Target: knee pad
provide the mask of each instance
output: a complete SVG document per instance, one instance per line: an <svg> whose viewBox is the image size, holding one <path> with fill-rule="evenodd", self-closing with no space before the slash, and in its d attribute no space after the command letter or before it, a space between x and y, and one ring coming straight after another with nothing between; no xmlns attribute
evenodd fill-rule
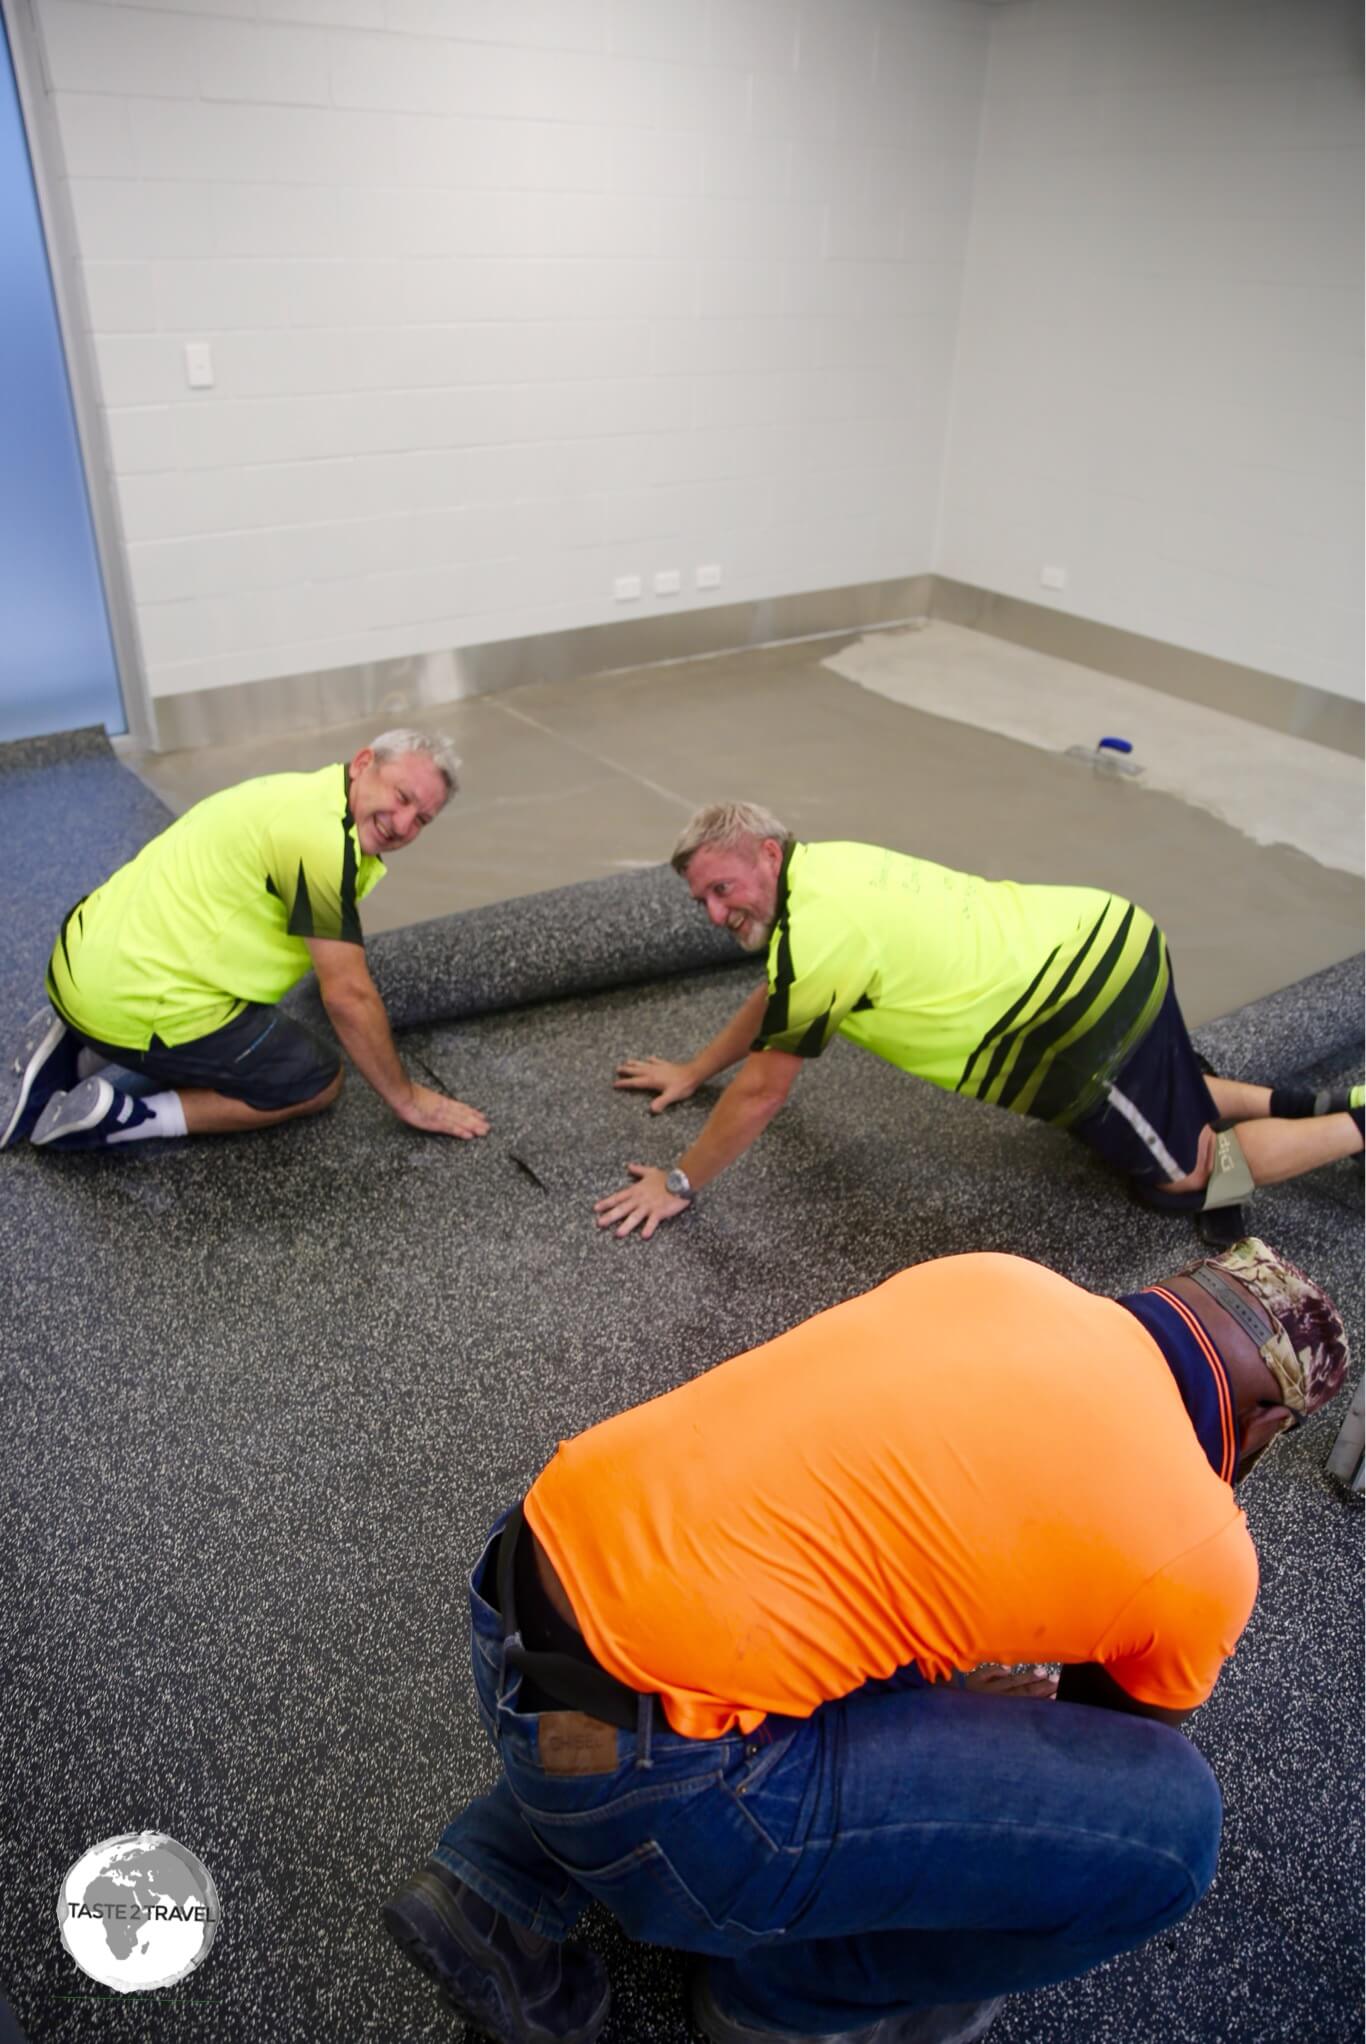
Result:
<svg viewBox="0 0 1366 2044"><path fill-rule="evenodd" d="M1221 1123L1215 1125L1215 1146L1213 1163L1200 1206L1204 1212L1239 1204L1254 1191L1254 1181L1235 1128L1231 1124Z"/></svg>

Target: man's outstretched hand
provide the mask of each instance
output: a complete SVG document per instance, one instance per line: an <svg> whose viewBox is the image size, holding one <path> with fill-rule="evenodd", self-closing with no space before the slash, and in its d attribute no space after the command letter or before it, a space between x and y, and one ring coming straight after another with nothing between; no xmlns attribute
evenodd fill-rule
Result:
<svg viewBox="0 0 1366 2044"><path fill-rule="evenodd" d="M617 1067L614 1089L653 1092L658 1096L650 1105L650 1112L657 1114L669 1106L692 1096L698 1083L687 1065L675 1063L653 1055L644 1059L625 1061Z"/></svg>
<svg viewBox="0 0 1366 2044"><path fill-rule="evenodd" d="M414 1084L405 1103L396 1110L406 1124L421 1131L451 1136L466 1140L487 1135L490 1123L482 1112L435 1090Z"/></svg>
<svg viewBox="0 0 1366 2044"><path fill-rule="evenodd" d="M595 1202L598 1228L613 1227L619 1239L640 1228L642 1240L649 1240L661 1223L683 1211L690 1203L686 1198L667 1192L665 1171L637 1163L628 1163L627 1168L637 1182L627 1186Z"/></svg>

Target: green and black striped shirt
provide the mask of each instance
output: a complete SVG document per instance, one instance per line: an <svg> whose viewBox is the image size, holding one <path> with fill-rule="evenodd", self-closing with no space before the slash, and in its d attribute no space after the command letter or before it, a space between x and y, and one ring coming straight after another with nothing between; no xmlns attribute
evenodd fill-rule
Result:
<svg viewBox="0 0 1366 2044"><path fill-rule="evenodd" d="M1143 909L1097 889L993 882L880 848L845 842L790 846L779 887L778 912L768 954L770 998L756 1046L817 1057L836 1032L932 1083L1065 1126L1092 1106L1158 1013L1170 979L1164 936Z"/></svg>
<svg viewBox="0 0 1366 2044"><path fill-rule="evenodd" d="M248 1002L272 1004L311 968L308 938L363 942L357 905L386 872L382 860L361 853L349 804L347 767L339 763L309 774L284 774L252 779L200 801L69 912L52 953L46 986L59 1013L96 1041L145 1050L154 1034L167 1046L179 1046L224 1025Z"/></svg>

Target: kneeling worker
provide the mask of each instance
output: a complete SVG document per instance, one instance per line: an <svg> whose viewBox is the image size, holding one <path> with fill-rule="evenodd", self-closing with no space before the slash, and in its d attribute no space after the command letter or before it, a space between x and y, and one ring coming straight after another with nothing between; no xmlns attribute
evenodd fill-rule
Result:
<svg viewBox="0 0 1366 2044"><path fill-rule="evenodd" d="M0 1149L21 1139L61 1152L143 1139L254 1130L321 1111L333 1103L343 1082L340 1061L273 1004L313 967L330 1021L356 1068L402 1120L418 1130L466 1138L488 1132L481 1112L409 1080L398 1057L383 1004L366 964L358 905L385 873L383 858L413 843L455 790L457 762L447 740L408 730L385 733L346 764L249 780L197 803L67 914L52 953L46 982L50 1006L35 1017L0 1085ZM127 1068L166 1090L135 1096L104 1075L105 1067Z"/></svg>
<svg viewBox="0 0 1366 2044"><path fill-rule="evenodd" d="M728 928L745 950L767 953L768 978L717 1037L686 1064L651 1056L618 1067L617 1087L655 1092L654 1112L681 1099L742 1058L742 1068L672 1172L630 1163L633 1182L595 1203L599 1226L648 1237L751 1144L783 1104L805 1060L818 1057L837 1032L922 1079L1065 1127L1134 1179L1139 1195L1154 1206L1200 1210L1234 1207L1256 1184L1275 1182L1363 1150L1363 1087L1341 1096L1265 1088L1205 1075L1176 1000L1164 937L1144 910L1097 889L989 881L891 851L853 843L799 843L769 813L747 803L699 810L678 841L671 861L715 926ZM1234 1217L1201 1225L1225 1242L1243 1230Z"/></svg>
<svg viewBox="0 0 1366 2044"><path fill-rule="evenodd" d="M1348 1363L1340 1317L1325 1293L1258 1241L1248 1242L1117 1302L1016 1257L977 1253L924 1264L562 1445L519 1506L497 1524L470 1581L475 1689L503 1769L495 1787L450 1821L427 1865L385 1907L389 1931L480 2032L509 2044L591 2043L607 2015L608 1985L597 1955L565 1941L590 1899L602 1901L631 1937L708 1956L692 2014L715 2043L961 2044L985 2034L999 1998L1078 1975L1173 1925L1199 1901L1215 1871L1222 1812L1213 1774L1175 1726L1209 1695L1247 1620L1257 1591L1257 1557L1231 1485L1273 1439L1337 1390ZM945 1679L977 1662L1063 1662L1056 1703L975 1695Z"/></svg>

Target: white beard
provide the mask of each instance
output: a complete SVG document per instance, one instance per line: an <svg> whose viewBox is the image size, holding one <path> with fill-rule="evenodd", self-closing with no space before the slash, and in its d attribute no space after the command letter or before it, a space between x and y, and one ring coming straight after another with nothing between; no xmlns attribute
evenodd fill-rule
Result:
<svg viewBox="0 0 1366 2044"><path fill-rule="evenodd" d="M772 933L772 925L759 923L750 918L740 931L731 931L732 935L743 950L749 953L758 953L767 949Z"/></svg>

